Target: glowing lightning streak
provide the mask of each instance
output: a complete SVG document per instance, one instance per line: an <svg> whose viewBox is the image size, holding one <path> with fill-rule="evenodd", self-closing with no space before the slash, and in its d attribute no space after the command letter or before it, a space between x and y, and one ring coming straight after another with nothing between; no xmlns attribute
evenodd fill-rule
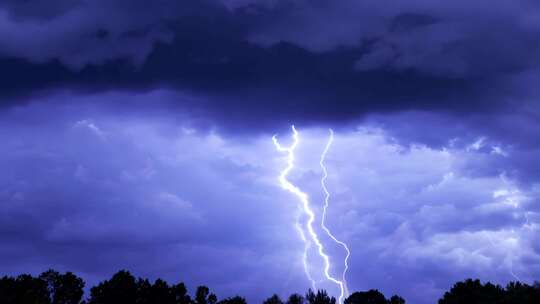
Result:
<svg viewBox="0 0 540 304"><path fill-rule="evenodd" d="M295 187L287 181L286 177L293 168L294 166L294 151L296 147L298 142L297 133L293 125L292 127L294 134L294 141L291 146L286 148L281 146L277 140L275 134L272 138L274 144L279 152L286 152L288 155L288 166L281 173L279 177L280 183L284 189L292 192L297 195L300 190L294 192ZM304 271L308 279L311 283L312 288L316 291L315 281L310 274L308 266L307 257L308 251L311 246L311 242L307 240L307 239L303 230L298 222L298 217L296 222L295 227L299 233L300 237L305 244L304 249L303 257L303 261ZM293 190L288 189L290 185Z"/></svg>
<svg viewBox="0 0 540 304"><path fill-rule="evenodd" d="M298 218L295 226L298 231L301 238L304 243L305 243L303 256L302 256L304 271L308 279L311 283L312 290L316 290L316 286L315 281L312 277L309 271L309 269L307 261L307 256L308 252L311 247L311 242L306 239L305 234L303 230L298 222Z"/></svg>
<svg viewBox="0 0 540 304"><path fill-rule="evenodd" d="M343 297L344 283L332 277L329 273L330 263L329 256L325 254L323 246L313 228L313 223L315 220L315 215L310 206L308 195L287 180L287 176L294 167L294 152L298 143L298 133L293 124L292 129L294 142L290 147L286 148L280 145L275 135L272 138L274 144L279 152L286 152L288 155L288 166L280 173L279 180L282 188L292 193L298 197L302 203L303 209L308 216L307 229L311 238L318 248L318 252L325 262L324 273L325 277L339 286L341 291L339 299L339 303L343 303ZM314 284L313 280L311 284Z"/></svg>
<svg viewBox="0 0 540 304"><path fill-rule="evenodd" d="M346 252L346 256L344 262L345 267L342 273L342 280L343 284L340 285L341 289L341 298L344 294L346 297L349 293L345 276L348 269L348 259L350 255L350 251L347 245L343 242L337 239L330 231L325 225L325 221L327 210L329 203L330 194L326 186L326 181L328 174L326 167L324 164L325 159L330 147L333 143L334 135L333 130L329 129L330 136L326 146L321 156L320 161L320 166L323 171L323 176L321 180L321 186L325 194L325 198L322 216L321 223L322 228L332 240L343 247Z"/></svg>

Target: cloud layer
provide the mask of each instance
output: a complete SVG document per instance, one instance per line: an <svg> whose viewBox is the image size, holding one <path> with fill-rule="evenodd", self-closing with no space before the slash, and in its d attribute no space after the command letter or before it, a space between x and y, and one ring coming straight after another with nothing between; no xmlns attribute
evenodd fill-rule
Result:
<svg viewBox="0 0 540 304"><path fill-rule="evenodd" d="M22 3L8 0L0 8L0 22L4 31L0 32L0 68L10 75L0 85L3 104L51 89L67 88L89 92L121 88L138 91L166 87L190 93L203 99L201 107L215 114L214 119L229 128L264 129L294 120L313 124L350 122L374 112L384 113L408 110L451 112L456 114L483 113L498 113L526 107L539 96L537 86L531 85L538 80L538 53L540 49L536 3L528 0L509 3L505 1L465 3L460 1L440 6L416 1L400 2L390 6L374 1L348 1L205 1L194 3L165 1L149 6L139 1L96 1L74 4L63 1ZM220 117L224 102L229 110L225 117Z"/></svg>
<svg viewBox="0 0 540 304"><path fill-rule="evenodd" d="M269 135L233 136L206 129L194 128L189 116L166 119L161 115L120 114L94 100L134 99L149 100L156 96L167 96L166 92L156 91L141 96L122 93L89 97L65 94L2 112L2 167L6 169L0 184L1 242L11 244L0 251L1 268L13 273L24 271L38 272L50 267L77 271L94 283L120 268L129 268L141 275L186 281L193 289L198 284L208 284L224 296L240 293L257 302L274 292L285 294L305 290L310 285L304 276L301 261L303 246L294 226L298 203L293 196L279 188L277 176L286 163L283 156L275 151ZM538 182L531 179L526 184L510 173L507 159L514 158L512 150L488 138L455 138L438 148L420 144L396 142L391 125L382 128L375 117L353 129L337 131L335 143L328 156L329 188L332 194L327 223L337 236L350 244L352 252L348 281L352 290L379 288L386 293L397 293L416 303L432 303L454 281L471 276L503 283L516 277L529 282L540 275L540 249L537 245L540 219ZM291 175L292 180L308 192L319 215L322 199L318 158L327 137L326 129L301 127L297 169ZM337 265L344 253L323 238ZM43 106L56 114L54 120L40 116ZM393 117L393 123L417 124L406 117ZM319 261L312 253L313 275L317 278ZM335 286L323 282L318 285L334 292ZM278 135L285 142L290 134L285 130ZM488 162L491 170L483 170Z"/></svg>

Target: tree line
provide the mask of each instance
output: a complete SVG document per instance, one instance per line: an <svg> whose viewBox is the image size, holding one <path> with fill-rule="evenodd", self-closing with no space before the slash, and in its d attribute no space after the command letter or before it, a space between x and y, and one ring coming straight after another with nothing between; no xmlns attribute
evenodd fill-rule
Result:
<svg viewBox="0 0 540 304"><path fill-rule="evenodd" d="M61 273L53 270L49 270L36 277L28 274L23 274L15 277L7 276L0 278L0 304L7 304L247 304L245 298L238 296L220 299L205 286L199 286L196 290L194 297L190 296L184 283L180 283L171 285L162 279L157 279L153 282L142 278L135 278L130 272L123 270L113 275L111 279L102 281L98 285L91 288L88 297L84 298L85 281L71 272ZM488 282L484 284L477 280L468 279L457 283L438 300L438 304L540 304L540 283L530 285L519 282L510 282L505 288ZM293 294L284 300L275 294L266 299L262 304L336 304L336 298L329 296L325 290L314 291L309 289L305 295ZM378 290L373 289L365 292L354 292L344 300L344 304L405 304L406 300L395 294L388 299Z"/></svg>

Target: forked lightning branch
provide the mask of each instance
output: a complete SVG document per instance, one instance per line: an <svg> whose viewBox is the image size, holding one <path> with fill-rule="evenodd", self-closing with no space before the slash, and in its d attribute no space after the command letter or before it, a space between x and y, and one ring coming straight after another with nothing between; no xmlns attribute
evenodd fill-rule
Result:
<svg viewBox="0 0 540 304"><path fill-rule="evenodd" d="M307 222L303 225L297 221L295 225L299 232L301 239L304 243L303 265L307 277L314 289L316 288L316 283L310 273L307 251L311 248L311 244L315 244L318 253L324 262L323 272L326 280L330 281L338 285L340 292L338 300L342 304L344 297L348 295L348 289L345 277L348 269L348 259L350 255L350 251L347 245L334 236L325 224L326 215L329 204L330 194L325 183L328 176L327 170L324 164L325 158L333 141L333 131L330 129L330 136L320 159L320 164L323 174L321 181L321 187L325 195L323 211L321 218L320 227L334 242L343 247L346 252L346 256L344 260L344 269L342 273L341 278L337 278L330 274L331 261L329 256L326 252L325 248L313 226L316 218L315 214L311 207L308 195L295 185L290 182L287 178L289 174L295 167L295 151L299 143L299 134L293 124L292 128L293 136L293 142L290 146L285 147L280 144L275 136L271 137L277 150L287 155L287 167L283 170L279 176L279 182L282 188L294 194L300 202L301 208L307 217Z"/></svg>

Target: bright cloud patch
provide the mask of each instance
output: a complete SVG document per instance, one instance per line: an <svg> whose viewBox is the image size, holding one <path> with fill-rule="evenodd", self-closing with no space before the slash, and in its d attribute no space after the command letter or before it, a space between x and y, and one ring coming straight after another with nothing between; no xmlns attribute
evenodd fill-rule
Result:
<svg viewBox="0 0 540 304"><path fill-rule="evenodd" d="M141 275L186 281L191 288L204 282L224 296L240 293L255 301L276 291L282 294L302 291L309 287L301 261L303 245L294 227L298 204L296 198L279 188L277 176L286 164L283 156L275 151L269 134L232 136L210 129L197 129L189 118L169 119L101 110L105 105L85 107L85 98L68 96L82 105L77 111L60 102L48 107L57 114L54 119L33 118L34 126L18 123L22 118L30 119L41 105L32 103L3 112L0 121L4 131L0 131L2 146L0 165L5 172L0 177L0 241L18 245L0 248L1 267L14 273L24 271L38 272L51 267L79 272L91 280L102 279L118 268L129 268ZM435 148L419 144L400 144L390 135L393 130L367 123L354 130L336 130L335 141L326 159L329 175L327 183L331 196L326 222L335 235L349 244L352 251L348 281L351 290L378 288L389 294L398 293L415 303L430 303L464 274L503 283L516 277L529 282L540 274L538 185L523 185L511 178L506 166L496 166L513 154L502 156L486 137L458 146L449 137L447 146ZM310 195L316 213L320 216L323 195L320 185L319 158L327 138L327 130L297 126L301 136L297 157L297 168L289 178ZM343 252L325 239L330 255L341 260ZM90 98L142 98L120 93ZM243 279L231 287L231 274ZM486 163L493 164L493 171L482 170ZM284 132L279 136L285 144L289 134ZM331 285L321 282L320 286L333 291ZM337 266L332 272L341 273Z"/></svg>

